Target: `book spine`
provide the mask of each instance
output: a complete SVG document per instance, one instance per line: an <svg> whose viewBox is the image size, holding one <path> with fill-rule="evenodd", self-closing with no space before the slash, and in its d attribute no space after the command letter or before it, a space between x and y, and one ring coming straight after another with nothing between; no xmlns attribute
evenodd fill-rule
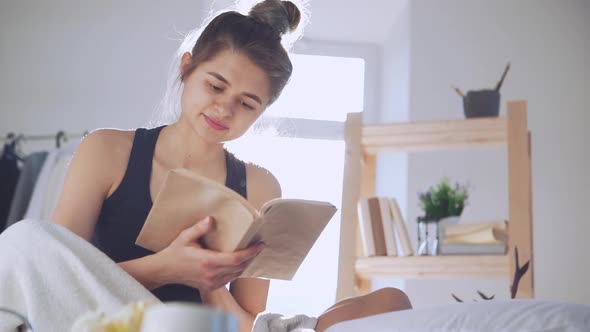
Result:
<svg viewBox="0 0 590 332"><path fill-rule="evenodd" d="M403 256L410 256L414 255L414 252L411 243L407 228L396 200L394 198L390 198L388 201L393 217L394 222L401 245L403 254Z"/></svg>
<svg viewBox="0 0 590 332"><path fill-rule="evenodd" d="M370 214L369 210L368 199L361 198L358 203L357 209L358 215L358 222L361 240L361 243L363 248L364 256L368 257L375 255L375 244L373 238L372 224L370 218Z"/></svg>
<svg viewBox="0 0 590 332"><path fill-rule="evenodd" d="M370 198L368 203L369 207L370 217L373 234L373 237L375 245L375 256L387 256L387 251L385 241L385 237L379 202L379 198L377 197Z"/></svg>
<svg viewBox="0 0 590 332"><path fill-rule="evenodd" d="M398 254L397 245L395 237L393 220L391 212L386 198L382 197L378 199L379 202L380 212L382 224L387 256L397 256Z"/></svg>

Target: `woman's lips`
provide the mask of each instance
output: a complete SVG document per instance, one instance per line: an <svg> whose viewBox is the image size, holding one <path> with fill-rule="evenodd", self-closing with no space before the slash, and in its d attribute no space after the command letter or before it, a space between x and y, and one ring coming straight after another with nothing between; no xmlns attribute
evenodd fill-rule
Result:
<svg viewBox="0 0 590 332"><path fill-rule="evenodd" d="M214 119L207 116L208 115L203 114L205 120L209 126L213 129L218 131L227 130L228 128L224 125L218 121L214 120Z"/></svg>

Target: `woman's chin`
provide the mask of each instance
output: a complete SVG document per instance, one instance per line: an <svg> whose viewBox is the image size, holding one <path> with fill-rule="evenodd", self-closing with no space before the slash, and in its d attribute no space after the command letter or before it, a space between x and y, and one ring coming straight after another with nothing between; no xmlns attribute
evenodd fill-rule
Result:
<svg viewBox="0 0 590 332"><path fill-rule="evenodd" d="M198 124L200 125L195 126L195 130L198 136L202 138L206 143L213 144L217 144L222 143L229 140L226 132L220 132L208 127L205 123L205 125Z"/></svg>
<svg viewBox="0 0 590 332"><path fill-rule="evenodd" d="M233 140L238 137L232 132L228 129L220 130L217 128L212 128L207 122L202 113L198 115L194 117L192 122L191 120L190 126L197 135L204 141L209 144L218 144L227 142Z"/></svg>

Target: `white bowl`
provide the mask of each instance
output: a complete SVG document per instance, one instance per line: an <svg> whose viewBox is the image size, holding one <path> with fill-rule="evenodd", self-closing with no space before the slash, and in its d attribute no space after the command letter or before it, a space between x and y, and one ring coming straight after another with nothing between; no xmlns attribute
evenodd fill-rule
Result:
<svg viewBox="0 0 590 332"><path fill-rule="evenodd" d="M141 332L160 332L164 331L185 332L207 331L214 332L238 332L238 323L237 319L234 315L207 307L208 306L189 303L175 302L169 302L151 306L146 309L143 320Z"/></svg>

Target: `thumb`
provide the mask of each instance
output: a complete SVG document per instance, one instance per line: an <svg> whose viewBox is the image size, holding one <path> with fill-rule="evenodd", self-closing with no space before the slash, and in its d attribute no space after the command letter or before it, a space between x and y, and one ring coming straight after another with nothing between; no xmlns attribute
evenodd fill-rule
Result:
<svg viewBox="0 0 590 332"><path fill-rule="evenodd" d="M192 226L182 231L179 237L183 243L195 243L204 235L210 231L213 223L212 217L209 216L199 221Z"/></svg>

